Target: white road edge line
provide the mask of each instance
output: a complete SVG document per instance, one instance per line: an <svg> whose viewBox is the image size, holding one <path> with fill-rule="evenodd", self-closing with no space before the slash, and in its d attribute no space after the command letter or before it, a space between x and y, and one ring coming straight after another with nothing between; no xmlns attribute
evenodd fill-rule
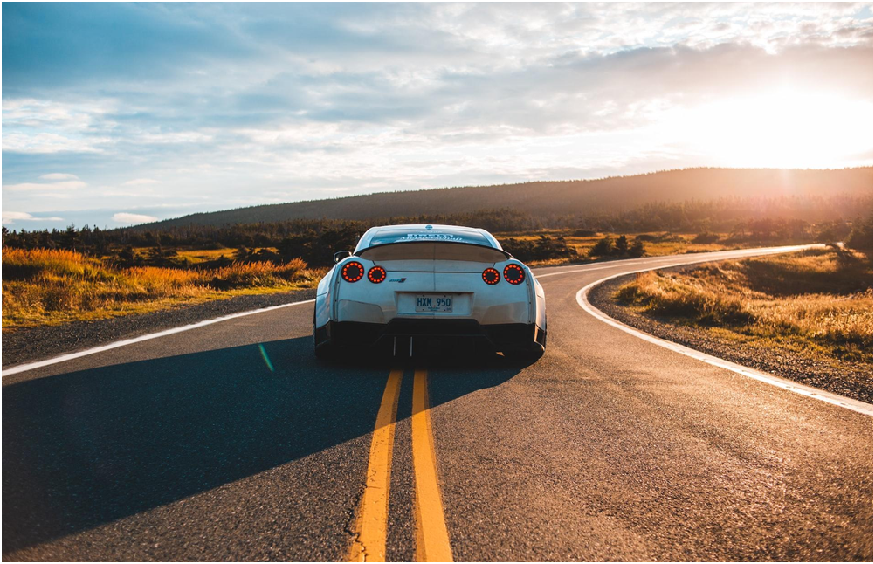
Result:
<svg viewBox="0 0 873 564"><path fill-rule="evenodd" d="M2 370L2 376L4 377L39 368L118 348L132 344L178 333L241 317L267 312L282 308L312 303L314 299L284 304L231 314L216 318L202 321L189 325L169 329L156 333L148 334L129 339L117 341L104 345L83 350L78 352L66 354L53 358L10 367Z"/></svg>
<svg viewBox="0 0 873 564"><path fill-rule="evenodd" d="M564 270L556 272L551 272L543 274L535 274L537 279L539 279L551 276L564 274L584 272L590 272L609 268L613 268L621 264L616 262L615 263L607 265L597 267L593 267L585 269L569 270Z"/></svg>
<svg viewBox="0 0 873 564"><path fill-rule="evenodd" d="M591 304L588 299L588 294L591 288L609 280L629 274L667 268L669 266L657 266L639 270L618 273L593 282L579 290L576 295L576 300L582 309L599 320L643 340L667 349L756 380L795 393L873 417L873 405L836 394L801 384L767 373L722 359L673 342L655 337L624 324L608 316ZM710 258L695 262L709 262L715 259ZM678 266L695 263L683 263Z"/></svg>
<svg viewBox="0 0 873 564"><path fill-rule="evenodd" d="M750 249L738 249L700 253L693 261L676 264L674 260L680 257L696 256L688 254L616 260L582 265L576 270L567 270L571 265L555 267L532 267L537 279L558 275L585 272L590 272L619 267L654 264L659 263L658 268L662 268L722 260L728 260L797 251L814 248L823 248L827 245L819 244L809 244L790 246L754 248ZM537 269L543 268L565 269L550 271L540 274ZM642 272L649 269L641 269L627 272Z"/></svg>

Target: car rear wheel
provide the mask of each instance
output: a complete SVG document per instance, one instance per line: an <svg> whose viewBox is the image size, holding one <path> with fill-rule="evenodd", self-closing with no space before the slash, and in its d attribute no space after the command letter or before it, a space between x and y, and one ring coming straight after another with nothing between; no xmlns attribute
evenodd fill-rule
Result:
<svg viewBox="0 0 873 564"><path fill-rule="evenodd" d="M316 325L315 313L313 311L313 343L315 356L320 360L330 360L336 358L336 349L329 336L326 340L319 342L318 335L318 331Z"/></svg>
<svg viewBox="0 0 873 564"><path fill-rule="evenodd" d="M533 362L539 360L544 355L545 349L538 343L534 342L528 348L521 348L509 351L504 351L504 355L512 360L527 361Z"/></svg>
<svg viewBox="0 0 873 564"><path fill-rule="evenodd" d="M329 343L323 343L315 347L314 352L316 357L320 360L333 360L336 356L334 347Z"/></svg>
<svg viewBox="0 0 873 564"><path fill-rule="evenodd" d="M502 352L507 357L516 360L534 362L538 360L544 355L546 343L547 333L543 330L539 336L541 342L534 340L530 342L527 346L519 347Z"/></svg>

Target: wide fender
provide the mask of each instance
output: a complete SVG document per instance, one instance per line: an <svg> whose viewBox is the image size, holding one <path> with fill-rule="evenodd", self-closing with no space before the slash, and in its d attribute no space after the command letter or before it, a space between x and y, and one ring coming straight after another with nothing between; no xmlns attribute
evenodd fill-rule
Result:
<svg viewBox="0 0 873 564"><path fill-rule="evenodd" d="M544 331L547 331L546 303L544 290L542 286L530 270L528 270L534 295L532 303L533 312L532 313L532 318L538 327Z"/></svg>
<svg viewBox="0 0 873 564"><path fill-rule="evenodd" d="M314 325L319 328L324 326L330 321L333 308L332 303L335 296L335 289L334 278L337 271L334 267L323 277L318 286L315 303Z"/></svg>

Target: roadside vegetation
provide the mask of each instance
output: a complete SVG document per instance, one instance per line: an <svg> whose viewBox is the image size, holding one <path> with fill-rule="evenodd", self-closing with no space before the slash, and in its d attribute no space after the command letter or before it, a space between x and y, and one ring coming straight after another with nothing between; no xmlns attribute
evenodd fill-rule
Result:
<svg viewBox="0 0 873 564"><path fill-rule="evenodd" d="M3 245L8 248L76 250L89 257L106 258L121 266L163 266L183 268L202 263L209 267L226 265L236 260L281 262L300 257L311 266L331 266L334 251L352 249L365 230L375 225L407 223L440 223L481 227L495 234L508 250L525 262L551 260L567 262L580 259L662 254L808 242L832 242L845 240L853 225L835 210L846 208L859 210L873 202L856 198L847 203L837 198L821 204L813 214L790 199L760 201L748 200L649 204L613 214L569 208L561 215L537 216L524 207L514 209L502 208L447 215L389 216L371 220L305 219L227 225L177 224L155 224L108 230L90 226L37 231L3 230ZM613 240L599 243L606 236Z"/></svg>
<svg viewBox="0 0 873 564"><path fill-rule="evenodd" d="M862 225L854 232L855 249L844 249L837 246L782 255L716 263L678 272L644 272L617 290L615 298L639 312L682 325L706 329L713 337L754 347L768 348L779 347L788 353L816 357L829 361L849 361L873 364L873 248L857 249L868 227L873 235L873 218L866 226Z"/></svg>
<svg viewBox="0 0 873 564"><path fill-rule="evenodd" d="M170 307L245 294L298 290L313 287L323 273L323 269L312 270L300 258L279 264L264 262L245 263L237 262L215 268L194 268L188 269L148 266L121 267L97 258L87 257L76 251L43 249L27 250L3 248L3 329L42 325L55 325L74 320L105 318L132 313L141 313Z"/></svg>
<svg viewBox="0 0 873 564"><path fill-rule="evenodd" d="M565 234L560 232L534 235L496 234L505 249L521 260L532 266L549 266L574 263L582 263L598 260L658 256L740 248L750 243L729 243L725 242L702 245L692 243L695 234L676 234L669 232L640 233L629 235L610 233L601 233L585 230L576 230Z"/></svg>
<svg viewBox="0 0 873 564"><path fill-rule="evenodd" d="M75 320L87 320L154 311L171 307L246 294L289 291L315 287L328 266L311 267L295 254L317 257L330 257L333 249L353 246L352 238L345 244L335 233L325 237L331 241L322 243L319 236L304 236L272 246L227 248L220 245L205 249L164 246L163 241L148 247L106 247L97 252L80 241L75 245L91 253L55 248L3 248L3 329L60 324ZM692 243L693 234L652 233L629 236L575 230L564 235L561 231L544 234L497 234L505 248L522 260L533 266L588 262L599 259L665 255L736 247L722 243L699 245ZM74 240L83 236L78 232L69 236Z"/></svg>
<svg viewBox="0 0 873 564"><path fill-rule="evenodd" d="M396 223L441 223L480 226L492 232L512 255L533 266L562 264L818 241L825 242L847 239L853 224L839 219L812 224L797 218L764 217L736 220L728 205L694 202L680 205L656 204L618 215L553 218L539 218L517 210L487 210L449 216L393 217L375 221L305 220L224 226L146 227L106 230L88 227L46 231L11 231L3 227L3 329L158 310L184 303L229 297L243 293L263 293L315 287L321 274L331 266L334 251L352 249L364 231L373 225Z"/></svg>
<svg viewBox="0 0 873 564"><path fill-rule="evenodd" d="M321 245L317 236L304 241L287 242L277 247L252 247L196 249L169 247L159 243L150 247L104 248L98 256L74 250L3 248L3 330L30 326L62 324L69 321L94 319L159 310L180 305L247 294L289 291L315 287L328 266L311 267L295 254L329 257L335 248L343 248L342 243ZM533 266L588 262L601 259L652 256L736 248L743 243L693 244L694 234L653 233L630 236L576 230L565 235L559 232L535 235L497 234L504 247L515 256Z"/></svg>

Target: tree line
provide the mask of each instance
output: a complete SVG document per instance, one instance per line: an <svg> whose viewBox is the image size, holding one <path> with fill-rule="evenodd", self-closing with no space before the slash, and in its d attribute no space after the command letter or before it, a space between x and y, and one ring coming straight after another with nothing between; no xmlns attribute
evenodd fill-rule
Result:
<svg viewBox="0 0 873 564"><path fill-rule="evenodd" d="M728 242L767 242L797 240L843 241L852 233L852 222L839 218L814 224L798 218L771 216L743 216L735 213L736 208L720 202L688 202L680 204L655 203L625 212L596 216L560 216L544 218L516 209L485 210L459 214L392 217L375 220L308 219L216 226L195 224L183 226L144 226L106 230L90 227L29 231L3 230L3 245L10 248L29 249L41 248L75 250L90 256L107 257L123 265L152 264L162 266L184 266L184 262L176 257L175 249L236 249L236 260L281 262L300 257L313 267L332 264L332 252L353 248L362 234L375 225L410 223L439 223L480 227L496 234L508 251L523 260L538 260L571 257L575 251L560 235L588 237L603 233L636 233L658 231L697 233L696 243L713 242L726 232ZM643 251L632 242L620 238L592 251L600 256L634 256ZM542 230L559 230L559 236L543 235ZM517 238L525 234L542 235L533 240ZM867 225L856 220L855 225ZM638 237L641 244L646 237Z"/></svg>

